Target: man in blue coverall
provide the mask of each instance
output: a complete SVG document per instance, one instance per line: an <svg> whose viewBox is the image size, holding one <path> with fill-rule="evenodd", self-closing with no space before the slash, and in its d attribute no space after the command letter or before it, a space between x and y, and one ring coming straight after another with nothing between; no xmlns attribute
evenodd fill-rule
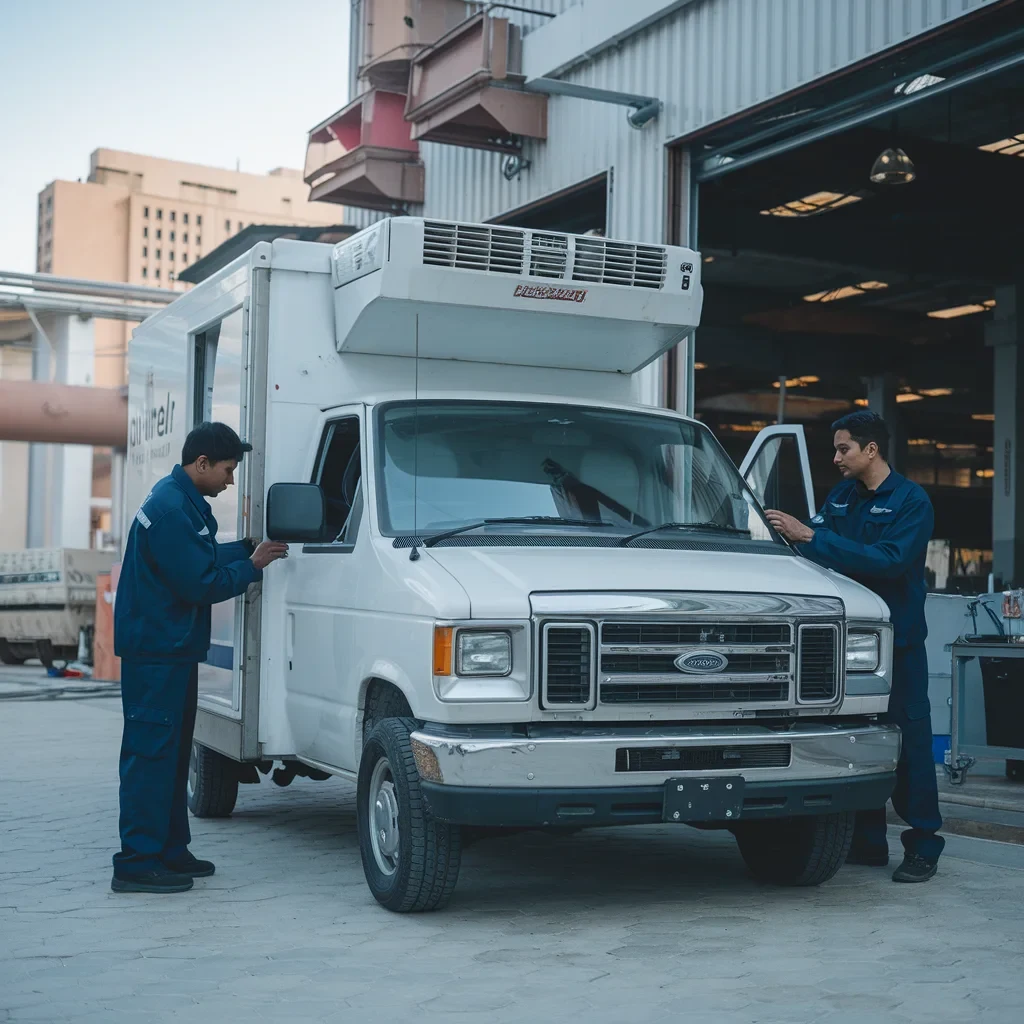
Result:
<svg viewBox="0 0 1024 1024"><path fill-rule="evenodd" d="M286 544L265 541L256 546L249 540L217 545L217 524L207 500L233 484L233 474L244 453L251 450L228 425L217 423L202 423L185 438L180 465L156 484L137 512L128 535L115 602L115 653L120 657L124 727L120 758L120 851L113 856L112 890L119 892L177 893L192 888L194 878L214 874L214 864L196 859L187 848L191 839L186 802L186 785L197 705L198 665L206 659L210 645L212 605L243 594L271 562L288 554Z"/></svg>
<svg viewBox="0 0 1024 1024"><path fill-rule="evenodd" d="M925 637L925 557L935 518L927 492L891 469L887 461L890 432L881 418L868 411L856 411L833 423L835 462L844 479L829 495L818 514L807 525L780 511L769 510L766 515L774 527L813 561L849 576L872 590L888 603L894 632L893 675L887 720L901 726L902 746L892 803L909 828L902 834L905 857L892 879L901 882L923 882L934 876L945 839L936 834L942 824L933 756ZM884 807L858 813L849 862L885 867L889 860Z"/></svg>

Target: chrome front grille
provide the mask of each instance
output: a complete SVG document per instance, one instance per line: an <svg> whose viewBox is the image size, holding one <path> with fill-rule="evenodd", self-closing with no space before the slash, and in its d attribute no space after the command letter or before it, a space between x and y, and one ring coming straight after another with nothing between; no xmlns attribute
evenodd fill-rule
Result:
<svg viewBox="0 0 1024 1024"><path fill-rule="evenodd" d="M729 704L782 705L791 701L796 649L793 626L788 622L739 622L707 620L686 621L655 621L605 622L600 625L600 703L605 704Z"/></svg>
<svg viewBox="0 0 1024 1024"><path fill-rule="evenodd" d="M545 621L540 623L541 704L545 708L587 710L602 706L705 706L728 705L730 710L749 708L767 712L808 704L834 705L842 691L842 621L826 621L717 619L698 615L582 621Z"/></svg>

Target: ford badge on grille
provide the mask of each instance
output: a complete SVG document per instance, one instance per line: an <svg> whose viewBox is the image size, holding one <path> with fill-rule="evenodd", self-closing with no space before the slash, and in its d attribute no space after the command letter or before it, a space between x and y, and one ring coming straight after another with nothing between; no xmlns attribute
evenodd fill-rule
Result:
<svg viewBox="0 0 1024 1024"><path fill-rule="evenodd" d="M682 672L692 674L706 674L722 672L728 665L728 659L714 650L701 650L682 655L675 659L674 665Z"/></svg>

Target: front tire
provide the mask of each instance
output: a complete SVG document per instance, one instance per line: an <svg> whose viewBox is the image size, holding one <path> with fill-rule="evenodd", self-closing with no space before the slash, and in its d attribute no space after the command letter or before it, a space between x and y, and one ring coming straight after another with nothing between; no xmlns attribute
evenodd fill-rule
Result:
<svg viewBox="0 0 1024 1024"><path fill-rule="evenodd" d="M442 908L448 903L457 881L461 858L461 833L459 827L436 821L427 810L409 738L415 724L411 719L391 718L378 722L365 742L358 775L357 818L360 852L367 883L375 899L387 909L401 913L428 911Z"/></svg>
<svg viewBox="0 0 1024 1024"><path fill-rule="evenodd" d="M805 816L775 821L740 823L733 829L741 855L754 877L762 881L789 886L817 886L832 878L846 859L852 843L856 813L851 811L825 815Z"/></svg>
<svg viewBox="0 0 1024 1024"><path fill-rule="evenodd" d="M187 787L187 805L196 818L223 818L231 815L237 799L239 782L237 764L229 758L198 743L193 741L190 757Z"/></svg>

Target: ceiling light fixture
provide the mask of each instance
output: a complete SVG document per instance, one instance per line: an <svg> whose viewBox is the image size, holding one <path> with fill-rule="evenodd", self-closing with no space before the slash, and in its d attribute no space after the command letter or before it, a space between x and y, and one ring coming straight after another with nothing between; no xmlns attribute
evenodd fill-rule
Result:
<svg viewBox="0 0 1024 1024"><path fill-rule="evenodd" d="M805 302L830 302L863 294L867 291L880 290L888 288L888 283L877 281L868 281L852 285L844 286L830 290L818 292L803 296Z"/></svg>
<svg viewBox="0 0 1024 1024"><path fill-rule="evenodd" d="M975 421L990 422L994 422L995 417L993 413L977 413L971 415L971 419Z"/></svg>
<svg viewBox="0 0 1024 1024"><path fill-rule="evenodd" d="M980 469L976 471L976 477L984 479L990 479L995 476L994 469L990 468Z"/></svg>
<svg viewBox="0 0 1024 1024"><path fill-rule="evenodd" d="M707 364L702 362L694 362L694 370L698 371L703 370L707 368Z"/></svg>
<svg viewBox="0 0 1024 1024"><path fill-rule="evenodd" d="M854 404L859 407L868 407L869 403L868 399L864 398L858 398L854 400Z"/></svg>
<svg viewBox="0 0 1024 1024"><path fill-rule="evenodd" d="M1020 134L1001 139L989 144L978 146L979 150L1004 155L1009 155L1024 156L1024 134Z"/></svg>
<svg viewBox="0 0 1024 1024"><path fill-rule="evenodd" d="M953 394L953 388L931 388L929 389L919 389L918 394L929 397L941 397L948 396Z"/></svg>
<svg viewBox="0 0 1024 1024"><path fill-rule="evenodd" d="M981 303L969 304L931 311L927 312L928 317L940 319L951 319L983 312L996 306L995 300L986 300Z"/></svg>
<svg viewBox="0 0 1024 1024"><path fill-rule="evenodd" d="M917 92L942 82L946 78L925 73L917 76L908 81L899 83L894 89L894 93L898 95L910 95Z"/></svg>
<svg viewBox="0 0 1024 1024"><path fill-rule="evenodd" d="M923 399L922 394L912 393L901 393L896 395L896 403L906 403L919 401Z"/></svg>
<svg viewBox="0 0 1024 1024"><path fill-rule="evenodd" d="M870 179L873 184L894 185L910 183L916 178L916 169L911 159L903 149L898 147L889 147L879 154L871 168Z"/></svg>
<svg viewBox="0 0 1024 1024"><path fill-rule="evenodd" d="M826 191L822 191L770 208L761 210L760 214L764 216L787 217L808 217L831 211L840 207L861 201L864 197L859 194L849 194Z"/></svg>

